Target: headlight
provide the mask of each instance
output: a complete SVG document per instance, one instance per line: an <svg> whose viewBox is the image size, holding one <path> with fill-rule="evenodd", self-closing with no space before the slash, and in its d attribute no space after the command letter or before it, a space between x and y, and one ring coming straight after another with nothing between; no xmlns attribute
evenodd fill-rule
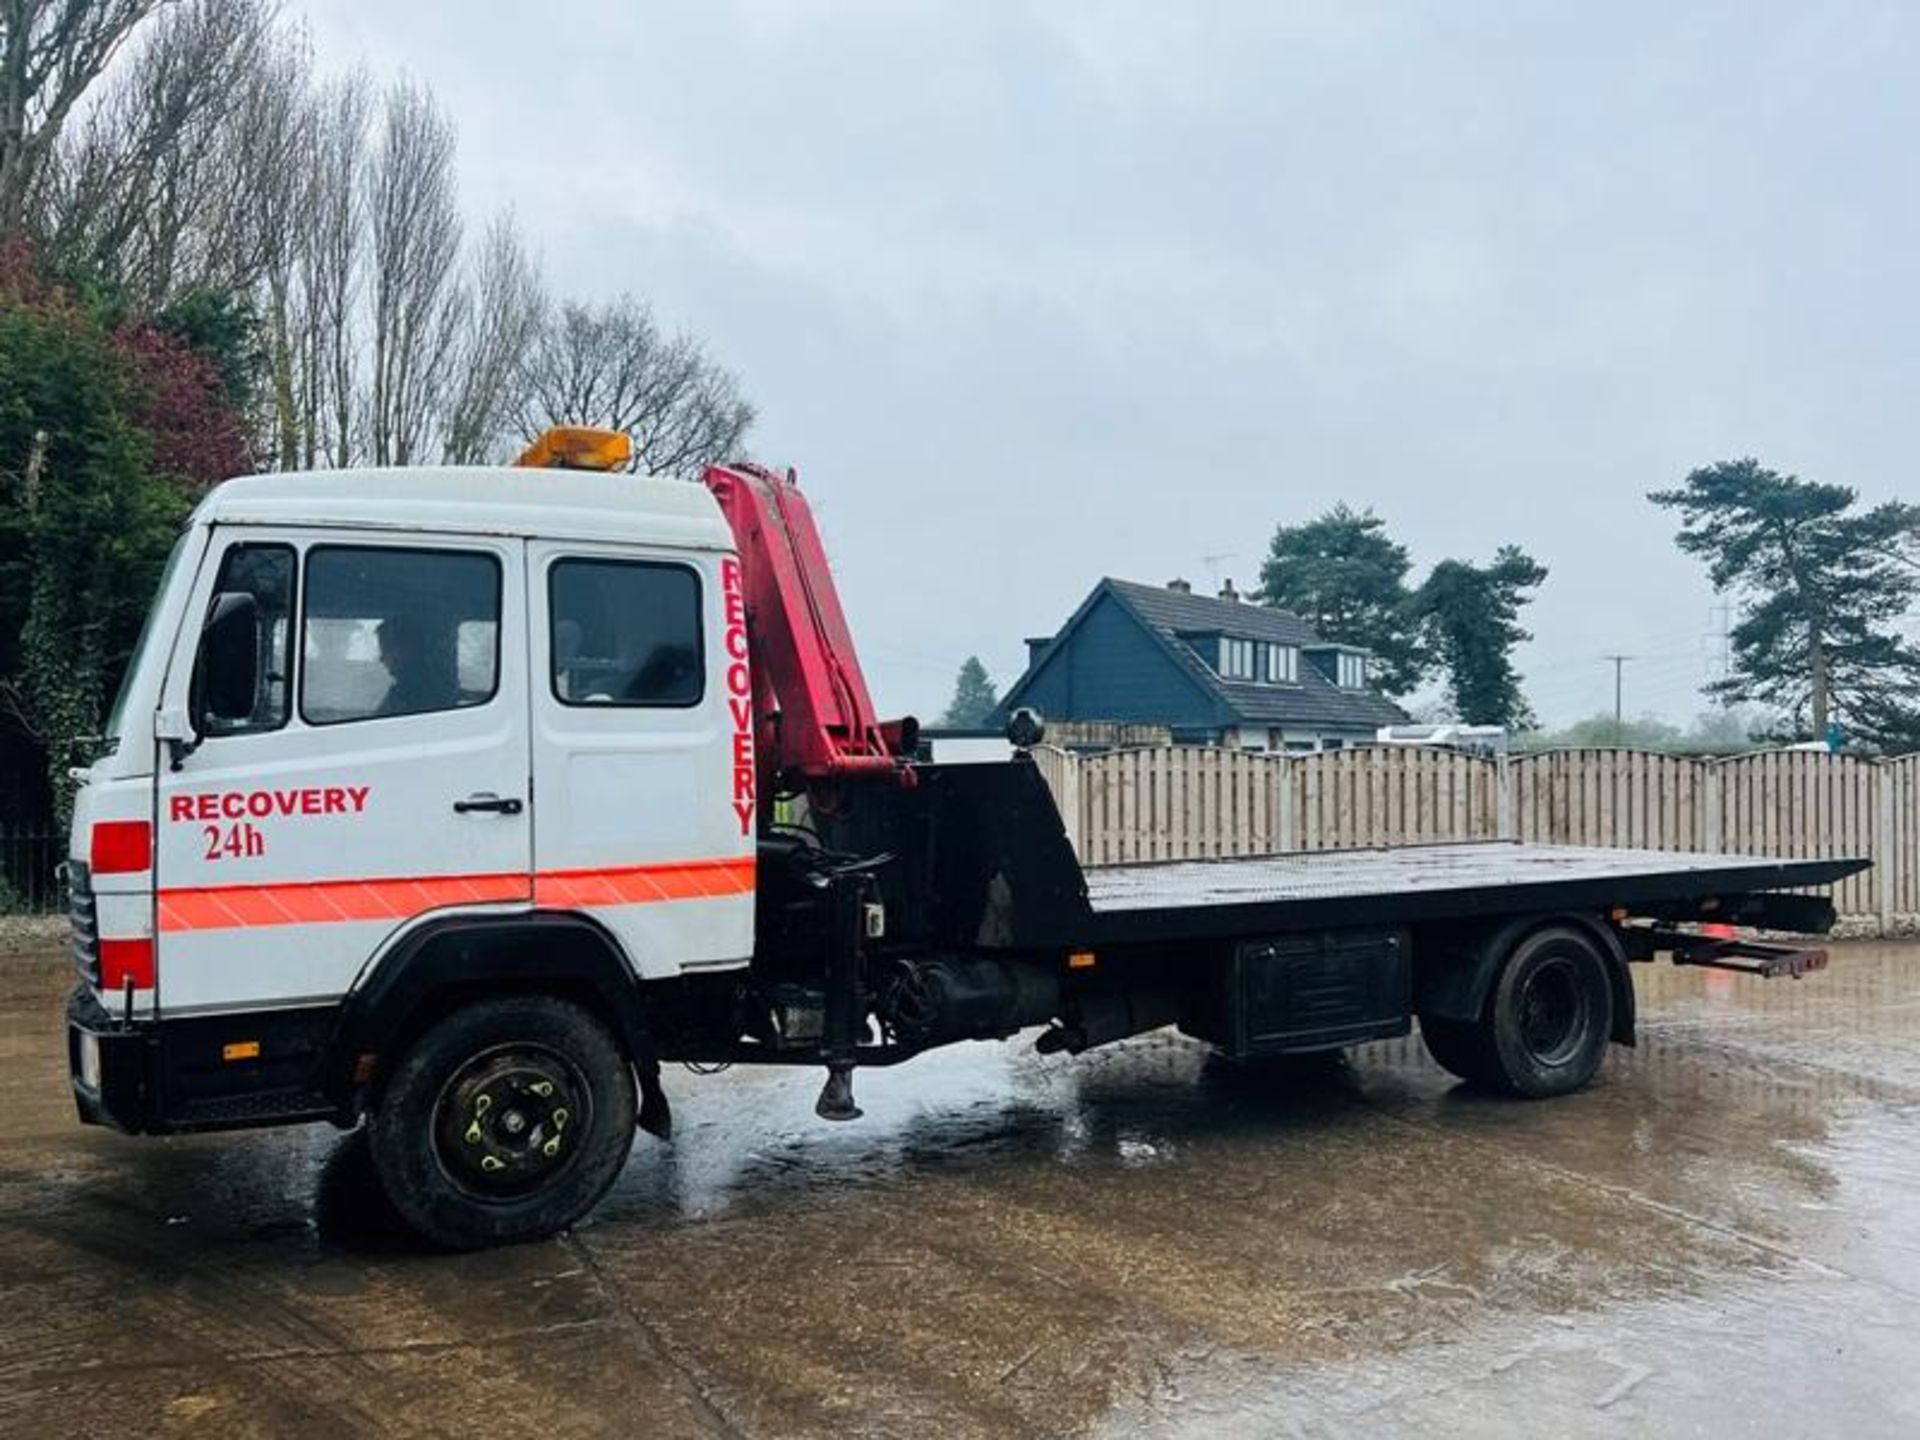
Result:
<svg viewBox="0 0 1920 1440"><path fill-rule="evenodd" d="M90 1091L98 1092L101 1084L101 1069L99 1040L96 1035L82 1030L79 1039L79 1076L81 1084Z"/></svg>

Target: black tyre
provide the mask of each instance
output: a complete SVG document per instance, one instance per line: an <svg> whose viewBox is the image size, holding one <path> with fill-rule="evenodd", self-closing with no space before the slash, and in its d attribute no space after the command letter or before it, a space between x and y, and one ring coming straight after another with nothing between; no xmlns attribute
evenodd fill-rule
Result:
<svg viewBox="0 0 1920 1440"><path fill-rule="evenodd" d="M1500 971L1490 997L1484 1038L1493 1067L1490 1082L1525 1097L1540 1098L1570 1093L1589 1084L1603 1060L1612 1029L1613 1001L1607 958L1594 941L1578 929L1555 926L1536 931L1523 938Z"/></svg>
<svg viewBox="0 0 1920 1440"><path fill-rule="evenodd" d="M1422 1016L1420 1020L1420 1035L1427 1051L1437 1064L1460 1079L1479 1084L1495 1084L1495 1069L1491 1056L1485 1027L1482 1022Z"/></svg>
<svg viewBox="0 0 1920 1440"><path fill-rule="evenodd" d="M631 1064L613 1037L593 1015L576 1005L550 996L524 995L478 1001L454 1012L422 1034L400 1060L375 1107L370 1128L372 1160L383 1189L399 1215L422 1236L449 1248L468 1249L553 1235L583 1216L599 1201L620 1171L634 1139L636 1100Z"/></svg>

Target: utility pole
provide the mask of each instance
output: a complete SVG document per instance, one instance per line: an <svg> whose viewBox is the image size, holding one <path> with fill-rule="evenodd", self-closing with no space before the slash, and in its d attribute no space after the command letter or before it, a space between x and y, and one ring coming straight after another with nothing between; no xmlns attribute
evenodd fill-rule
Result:
<svg viewBox="0 0 1920 1440"><path fill-rule="evenodd" d="M1722 603L1710 607L1709 614L1710 631L1708 639L1714 643L1713 652L1708 661L1708 682L1726 680L1731 673L1730 627L1731 604Z"/></svg>
<svg viewBox="0 0 1920 1440"><path fill-rule="evenodd" d="M1623 654L1611 654L1602 657L1613 663L1615 670L1614 723L1614 742L1616 746L1622 744L1624 735L1623 718L1623 674L1624 664L1634 657Z"/></svg>

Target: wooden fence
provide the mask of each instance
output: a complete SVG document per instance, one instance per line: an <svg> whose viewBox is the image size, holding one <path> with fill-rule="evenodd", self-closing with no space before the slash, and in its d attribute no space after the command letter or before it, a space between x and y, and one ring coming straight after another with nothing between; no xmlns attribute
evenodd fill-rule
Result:
<svg viewBox="0 0 1920 1440"><path fill-rule="evenodd" d="M1266 755L1199 747L1155 747L1080 757L1049 748L1036 753L1079 855L1090 865L1452 840L1507 838L1554 843L1747 853L1794 857L1866 856L1875 868L1832 888L1848 932L1892 935L1920 928L1920 754L1881 762L1808 751L1773 751L1714 760L1614 749L1573 749L1494 760L1419 748L1366 748L1306 756Z"/></svg>

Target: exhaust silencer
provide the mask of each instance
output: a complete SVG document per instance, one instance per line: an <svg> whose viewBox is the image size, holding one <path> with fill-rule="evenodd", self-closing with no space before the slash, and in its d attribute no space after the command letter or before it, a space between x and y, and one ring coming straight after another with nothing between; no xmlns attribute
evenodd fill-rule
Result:
<svg viewBox="0 0 1920 1440"><path fill-rule="evenodd" d="M882 1020L903 1044L927 1047L965 1039L997 1039L1055 1018L1060 1013L1061 979L1050 967L1016 960L933 958L901 961L894 967L876 1006Z"/></svg>

